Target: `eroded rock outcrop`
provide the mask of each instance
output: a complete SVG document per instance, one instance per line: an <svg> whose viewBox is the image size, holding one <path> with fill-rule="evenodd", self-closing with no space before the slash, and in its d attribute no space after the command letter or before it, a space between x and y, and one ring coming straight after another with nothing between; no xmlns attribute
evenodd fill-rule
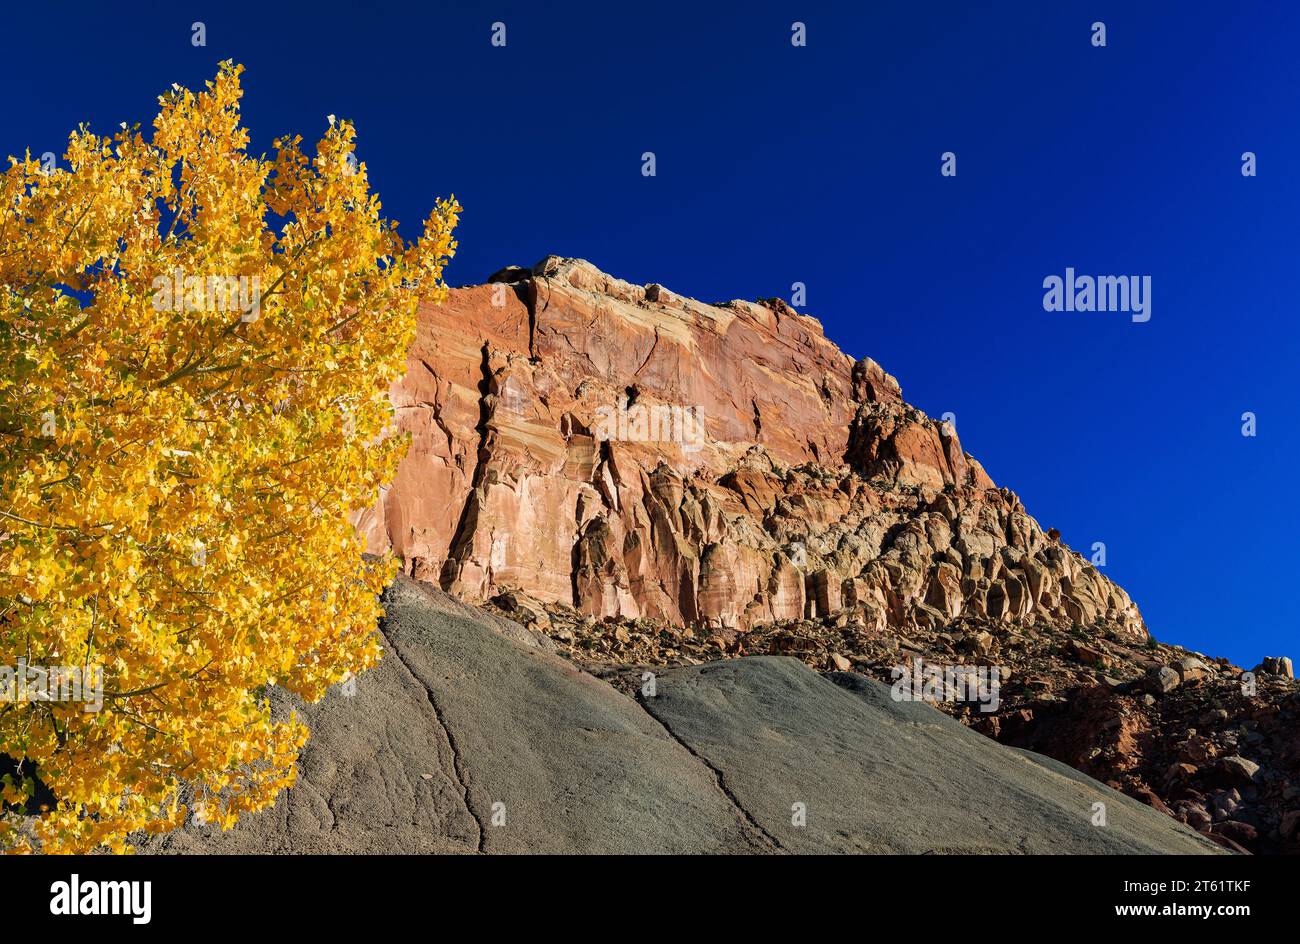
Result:
<svg viewBox="0 0 1300 944"><path fill-rule="evenodd" d="M1040 527L1010 490L997 488L949 427L905 403L898 382L871 359L854 360L825 338L818 322L777 300L710 305L676 295L659 285L636 286L604 274L585 261L548 257L532 268L503 269L486 285L453 290L447 304L423 310L407 376L392 391L397 427L412 434L410 451L394 483L360 522L372 551L396 550L411 575L478 603L510 588L597 617L659 618L674 624L741 631L766 623L846 611L864 627L935 627L962 617L1004 622L1031 619L1109 628L1139 640L1147 635L1139 613L1126 593Z"/></svg>

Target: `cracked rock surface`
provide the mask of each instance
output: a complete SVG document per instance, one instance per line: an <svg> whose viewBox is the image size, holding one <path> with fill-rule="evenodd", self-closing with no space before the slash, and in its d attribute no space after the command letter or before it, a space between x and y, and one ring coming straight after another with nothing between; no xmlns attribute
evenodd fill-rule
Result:
<svg viewBox="0 0 1300 944"><path fill-rule="evenodd" d="M312 731L296 786L228 832L193 824L141 843L141 851L179 853L531 852L654 853L727 852L1221 852L1184 826L1055 762L999 745L922 704L895 704L884 686L853 673L818 674L794 658L760 657L669 669L655 677L655 695L637 701L554 653L548 639L402 577L386 592L385 659L359 679L352 697L336 689L318 705L278 705L299 710ZM1107 804L1107 825L1091 824L1096 801ZM793 825L792 804L805 803L806 825Z"/></svg>
<svg viewBox="0 0 1300 944"><path fill-rule="evenodd" d="M1029 752L1000 747L924 703L893 701L887 686L854 673L816 674L794 658L749 657L669 670L659 678L656 697L643 700L646 707L698 756L715 768L730 794L782 848L791 852L1109 854L1203 852L1215 847L1185 827L1169 828L1169 818L1054 761ZM1094 803L1105 803L1106 826L1093 825ZM804 803L806 825L793 826L795 803Z"/></svg>

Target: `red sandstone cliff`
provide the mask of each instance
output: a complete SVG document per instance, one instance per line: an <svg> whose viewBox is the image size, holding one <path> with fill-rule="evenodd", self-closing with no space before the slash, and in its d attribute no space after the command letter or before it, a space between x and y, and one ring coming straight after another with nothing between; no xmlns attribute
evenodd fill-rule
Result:
<svg viewBox="0 0 1300 944"><path fill-rule="evenodd" d="M1147 632L1130 598L1078 555L1044 533L1010 490L997 488L948 427L905 403L897 382L870 359L855 361L823 336L820 323L778 301L704 304L654 285L632 286L580 260L547 257L531 269L506 268L486 285L453 290L447 304L423 310L407 376L392 391L398 426L412 435L410 451L394 483L360 522L372 550L395 549L409 573L478 603L509 587L596 616L658 617L677 624L748 629L762 623L845 611L864 627L932 628L962 617L1005 622L1025 618L1108 628L1138 640Z"/></svg>

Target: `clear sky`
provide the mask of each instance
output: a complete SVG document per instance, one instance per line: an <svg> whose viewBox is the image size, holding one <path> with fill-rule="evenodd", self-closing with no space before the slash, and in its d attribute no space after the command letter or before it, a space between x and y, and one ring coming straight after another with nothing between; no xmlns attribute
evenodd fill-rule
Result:
<svg viewBox="0 0 1300 944"><path fill-rule="evenodd" d="M790 294L793 282L806 283L808 310L851 356L871 355L900 379L906 398L935 416L952 411L962 443L1047 526L1081 551L1106 543L1106 573L1132 593L1157 637L1252 666L1265 654L1300 655L1297 639L1297 379L1297 237L1300 221L1300 4L1264 2L782 3L320 3L16 4L6 12L0 151L62 152L68 130L84 120L100 132L153 117L157 95L172 83L200 85L225 57L245 64L245 119L258 152L284 131L318 137L329 113L354 120L373 184L411 236L436 197L454 192L466 208L450 282L476 283L504 264L529 264L548 253L580 256L631 282L657 281L704 301ZM1151 320L1136 324L1124 313L1045 312L1043 280L1070 267L1080 274L1151 276ZM1258 176L1242 176L1242 152L1256 152ZM957 176L940 175L943 152L957 154ZM806 23L807 46L791 45L793 22ZM1241 435L1244 411L1257 415L1257 436ZM643 152L655 152L657 176L641 175ZM1106 47L1091 44L1095 21L1106 23ZM506 46L490 44L496 21L506 23ZM193 22L205 24L206 47L192 45Z"/></svg>

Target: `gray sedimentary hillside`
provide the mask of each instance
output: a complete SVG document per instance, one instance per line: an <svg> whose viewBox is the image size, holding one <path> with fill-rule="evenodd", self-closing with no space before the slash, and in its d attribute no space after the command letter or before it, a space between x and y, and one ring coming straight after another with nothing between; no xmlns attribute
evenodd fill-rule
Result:
<svg viewBox="0 0 1300 944"><path fill-rule="evenodd" d="M300 779L275 805L228 832L193 825L142 844L142 851L182 853L441 852L969 852L1192 853L1219 849L1172 820L1058 764L1001 746L924 705L893 702L884 686L847 672L824 678L793 658L755 657L662 671L655 696L639 703L548 650L550 645L517 625L485 614L425 585L401 578L388 592L384 660L360 679L351 698L336 690L319 705L299 707L314 734L302 758ZM1107 825L1092 825L1095 802L1106 803Z"/></svg>

